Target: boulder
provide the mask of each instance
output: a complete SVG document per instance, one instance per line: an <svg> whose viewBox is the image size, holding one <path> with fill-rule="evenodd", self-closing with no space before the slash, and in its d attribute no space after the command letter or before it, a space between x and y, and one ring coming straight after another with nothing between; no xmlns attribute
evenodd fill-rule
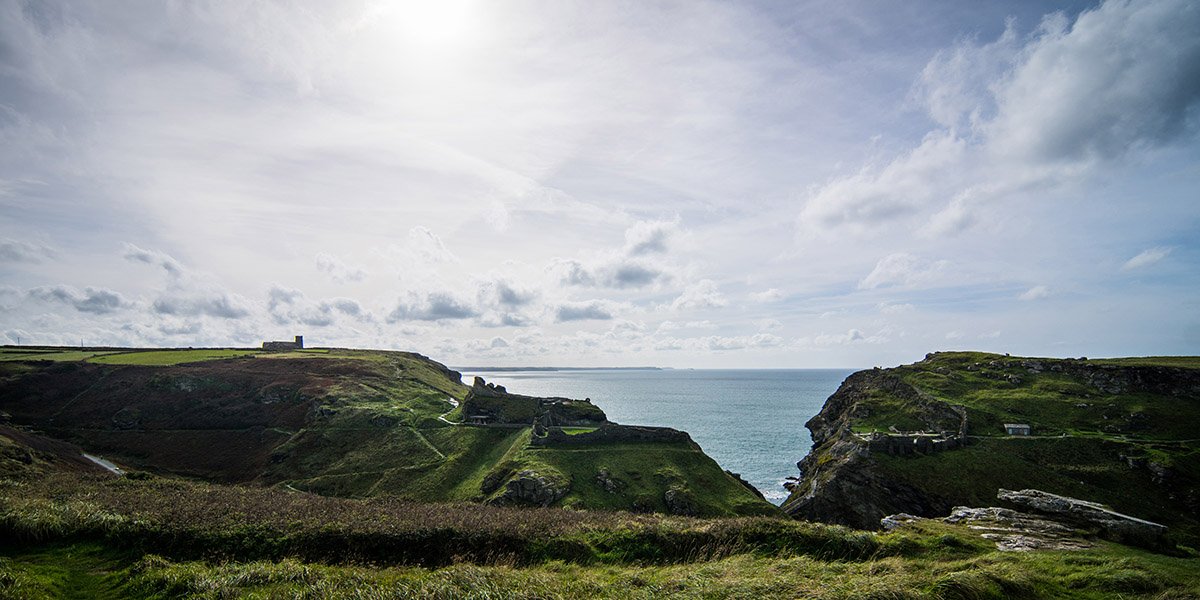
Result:
<svg viewBox="0 0 1200 600"><path fill-rule="evenodd" d="M698 515L700 511L698 505L693 497L684 489L673 486L664 493L664 501L669 513L677 515L692 516Z"/></svg>
<svg viewBox="0 0 1200 600"><path fill-rule="evenodd" d="M1152 548L1164 547L1167 526L1116 512L1109 507L1101 504L1058 495L1038 490L1028 489L1018 491L999 489L998 498L1027 510L1044 515L1049 515L1059 520L1093 530L1102 538L1121 543Z"/></svg>
<svg viewBox="0 0 1200 600"><path fill-rule="evenodd" d="M502 493L491 501L492 504L534 506L546 507L565 497L570 488L569 482L559 478L547 476L530 469L526 469L518 472L513 478L506 482Z"/></svg>

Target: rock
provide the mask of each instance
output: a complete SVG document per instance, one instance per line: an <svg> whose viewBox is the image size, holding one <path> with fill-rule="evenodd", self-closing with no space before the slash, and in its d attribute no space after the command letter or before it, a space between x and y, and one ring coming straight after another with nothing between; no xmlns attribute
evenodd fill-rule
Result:
<svg viewBox="0 0 1200 600"><path fill-rule="evenodd" d="M504 492L489 503L503 505L548 506L563 498L569 492L570 486L569 482L559 478L546 476L530 469L526 469L519 472L505 484Z"/></svg>
<svg viewBox="0 0 1200 600"><path fill-rule="evenodd" d="M998 549L1006 551L1055 550L1078 550L1093 547L1092 543L1083 538L1083 533L1052 519L1028 514L1004 508L992 507L981 508L955 507L942 522L964 526L981 537L995 543ZM881 524L885 530L892 531L927 519L909 514L901 513L882 518Z"/></svg>
<svg viewBox="0 0 1200 600"><path fill-rule="evenodd" d="M597 482L606 492L616 494L622 492L627 486L626 482L613 476L609 470L605 468L601 468L598 472L595 478Z"/></svg>
<svg viewBox="0 0 1200 600"><path fill-rule="evenodd" d="M669 512L676 515L693 516L699 514L699 506L691 495L684 489L677 487L670 487L664 494L664 501Z"/></svg>
<svg viewBox="0 0 1200 600"><path fill-rule="evenodd" d="M1121 543L1151 548L1159 548L1165 545L1166 526L1120 513L1104 505L1032 489L1016 491L999 489L998 498L1034 512L1051 516L1068 523L1096 530L1100 537Z"/></svg>
<svg viewBox="0 0 1200 600"><path fill-rule="evenodd" d="M1076 550L1089 548L1095 545L1083 538L1085 533L1053 519L997 507L977 508L955 507L949 516L942 520L948 523L963 524L983 537L996 543L998 549L1005 551L1055 550Z"/></svg>
<svg viewBox="0 0 1200 600"><path fill-rule="evenodd" d="M892 515L886 516L881 519L880 523L884 530L888 531L892 531L905 525L920 521L923 518L906 513L899 513Z"/></svg>

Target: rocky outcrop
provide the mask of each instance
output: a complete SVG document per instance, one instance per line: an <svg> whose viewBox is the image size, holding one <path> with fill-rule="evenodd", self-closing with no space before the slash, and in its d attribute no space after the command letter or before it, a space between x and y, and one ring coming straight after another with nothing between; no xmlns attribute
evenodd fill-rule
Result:
<svg viewBox="0 0 1200 600"><path fill-rule="evenodd" d="M998 494L999 499L1030 511L1055 518L1094 532L1102 538L1121 543L1151 548L1164 547L1167 530L1166 526L1120 513L1102 504L1067 497L1032 489L1016 491L1001 489Z"/></svg>
<svg viewBox="0 0 1200 600"><path fill-rule="evenodd" d="M797 465L803 477L790 487L791 494L781 508L790 515L800 519L845 525L862 529L878 529L881 518L891 513L907 512L924 515L946 514L953 505L949 501L927 494L912 486L883 477L878 473L869 442L852 431L854 419L867 417L871 408L866 401L882 391L913 406L912 413L931 431L960 431L963 417L954 407L929 397L886 370L875 369L852 374L827 401L821 411L804 425L812 432L813 448Z"/></svg>
<svg viewBox="0 0 1200 600"><path fill-rule="evenodd" d="M1033 479L1062 482L1063 490L1118 504L1122 510L1152 514L1184 538L1200 533L1200 487L1182 465L1190 451L1190 431L1197 430L1195 400L1200 397L1200 369L1153 365L1154 360L1101 362L1078 359L1032 359L974 353L940 353L914 364L888 369L877 368L852 374L805 425L812 432L813 448L798 464L801 476L784 484L791 494L780 508L797 518L875 530L885 515L905 513L928 518L945 516L956 506L986 503L999 488L1021 488ZM1154 547L1162 536L1151 527L1124 531L1129 522L1117 521L1107 538ZM1005 437L1002 423L1031 422L1038 435L1025 438ZM1147 486L1144 492L1120 495L1113 487ZM1073 527L1101 532L1105 527L1075 523Z"/></svg>
<svg viewBox="0 0 1200 600"><path fill-rule="evenodd" d="M503 492L489 502L490 504L512 506L532 506L547 507L562 499L570 491L570 482L564 478L546 475L527 469L519 472L505 483Z"/></svg>
<svg viewBox="0 0 1200 600"><path fill-rule="evenodd" d="M1154 549L1167 549L1165 526L1118 513L1101 504L1030 489L1015 491L1001 489L997 498L1020 507L1027 512L998 507L956 507L941 522L964 525L984 538L995 542L998 548L1005 551L1054 550L1076 550L1094 547L1093 538L1097 537L1120 543ZM901 513L881 518L882 528L890 531L928 520L911 514Z"/></svg>
<svg viewBox="0 0 1200 600"><path fill-rule="evenodd" d="M698 504L688 491L682 488L676 487L670 487L664 494L664 502L669 513L677 515L690 516L698 515L700 511Z"/></svg>
<svg viewBox="0 0 1200 600"><path fill-rule="evenodd" d="M462 413L466 419L484 424L504 424L530 426L536 419L543 427L554 426L597 426L608 422L605 413L588 399L580 400L556 397L538 397L509 393L504 386L488 383L477 376L462 403Z"/></svg>
<svg viewBox="0 0 1200 600"><path fill-rule="evenodd" d="M995 543L998 549L1006 551L1057 550L1079 550L1094 547L1094 543L1087 540L1083 532L1055 520L998 507L975 508L955 506L950 515L940 520L946 523L959 524ZM885 530L890 531L933 520L902 513L882 518L881 523Z"/></svg>

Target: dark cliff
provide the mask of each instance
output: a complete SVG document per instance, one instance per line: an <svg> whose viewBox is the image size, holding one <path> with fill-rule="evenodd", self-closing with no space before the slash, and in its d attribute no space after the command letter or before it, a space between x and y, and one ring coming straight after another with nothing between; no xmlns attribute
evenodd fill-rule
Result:
<svg viewBox="0 0 1200 600"><path fill-rule="evenodd" d="M794 517L867 529L878 529L880 517L897 513L944 517L955 505L982 506L992 504L999 488L1034 488L1113 505L1125 513L1161 521L1188 536L1200 535L1200 434L1200 368L1200 360L1182 358L1094 360L1078 359L1037 359L960 352L932 354L912 365L858 372L850 376L806 425L813 437L812 451L797 464L802 474L782 508ZM1009 435L1004 424L1029 424L1033 435Z"/></svg>

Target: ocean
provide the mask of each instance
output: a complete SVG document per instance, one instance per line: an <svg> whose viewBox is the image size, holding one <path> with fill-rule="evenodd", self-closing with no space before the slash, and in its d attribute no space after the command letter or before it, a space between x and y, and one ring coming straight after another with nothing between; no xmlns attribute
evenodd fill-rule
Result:
<svg viewBox="0 0 1200 600"><path fill-rule="evenodd" d="M786 499L785 477L799 475L796 464L811 448L811 436L803 424L820 410L826 400L853 370L837 369L749 370L666 369L489 371L463 370L463 381L469 385L476 375L507 388L510 392L528 395L589 398L606 412L609 420L623 424L663 426L684 430L725 469L738 473L777 505Z"/></svg>

